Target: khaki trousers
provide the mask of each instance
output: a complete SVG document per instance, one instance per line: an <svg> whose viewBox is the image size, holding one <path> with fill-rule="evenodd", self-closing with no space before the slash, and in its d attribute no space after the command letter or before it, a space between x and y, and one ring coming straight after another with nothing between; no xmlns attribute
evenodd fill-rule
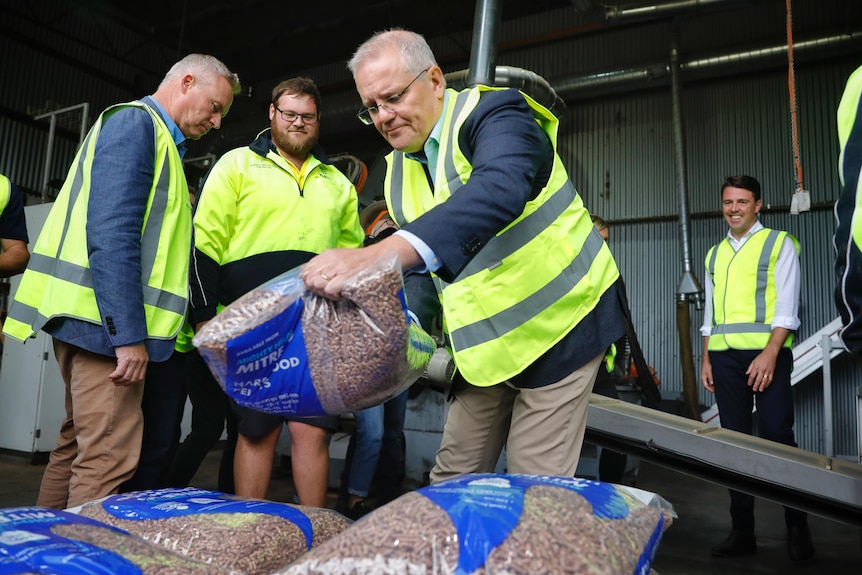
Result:
<svg viewBox="0 0 862 575"><path fill-rule="evenodd" d="M128 386L116 386L107 378L116 368L116 358L93 353L78 347L54 339L54 350L66 388L65 403L66 416L62 422L56 446L52 451L41 483L37 505L60 509L76 506L117 492L120 485L132 476L137 466L140 453L143 425L141 404L144 382Z"/></svg>
<svg viewBox="0 0 862 575"><path fill-rule="evenodd" d="M571 477L575 474L584 437L590 394L604 356L600 355L555 384L533 389L518 389L504 383L488 387L465 386L456 390L445 423L442 441L436 457L436 464L430 475L431 484L465 473L489 473L494 471L502 449L505 444L507 457L507 472L515 474L539 474Z"/></svg>

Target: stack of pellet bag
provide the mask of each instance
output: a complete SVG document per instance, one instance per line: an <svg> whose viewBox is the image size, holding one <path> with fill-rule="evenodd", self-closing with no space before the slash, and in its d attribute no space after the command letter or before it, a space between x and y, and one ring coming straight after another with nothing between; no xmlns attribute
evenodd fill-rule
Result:
<svg viewBox="0 0 862 575"><path fill-rule="evenodd" d="M395 254L390 255L346 281L340 301L333 301L308 292L299 276L301 267L289 271L251 291L226 307L202 328L193 341L224 390L241 405L268 413L305 416L345 414L382 403L409 387L422 373L436 348L436 343L407 313L400 265Z"/></svg>
<svg viewBox="0 0 862 575"><path fill-rule="evenodd" d="M68 512L34 506L0 509L0 574L83 575L229 575L228 571L216 565L209 565L170 551L124 531L97 521Z"/></svg>
<svg viewBox="0 0 862 575"><path fill-rule="evenodd" d="M121 529L174 552L203 563L247 575L266 575L285 567L309 550L345 530L351 522L333 510L243 498L212 491L193 488L168 488L114 495L82 505L77 512L84 516Z"/></svg>
<svg viewBox="0 0 862 575"><path fill-rule="evenodd" d="M465 475L411 492L363 517L341 534L306 554L278 575L323 574L511 574L647 574L664 530L668 527L674 515L670 504L655 494L619 485L565 477L493 474Z"/></svg>

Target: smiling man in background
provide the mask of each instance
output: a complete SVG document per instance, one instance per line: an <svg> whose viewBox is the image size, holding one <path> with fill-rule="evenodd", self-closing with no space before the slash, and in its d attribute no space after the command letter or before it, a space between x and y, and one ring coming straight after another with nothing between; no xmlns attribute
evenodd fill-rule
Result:
<svg viewBox="0 0 862 575"><path fill-rule="evenodd" d="M707 252L705 281L706 304L702 329L703 342L702 385L715 394L722 428L752 434L754 402L757 406L759 437L796 447L793 428L794 416L791 382L793 332L801 325L798 316L800 285L799 245L797 239L786 232L766 228L757 220L762 204L760 183L753 177L742 175L728 177L721 188L722 209L729 228L726 238ZM712 548L712 555L721 557L753 554L757 550L754 528L754 496L730 489L732 530L727 539ZM805 513L785 506L788 554L793 561L807 560L815 554Z"/></svg>

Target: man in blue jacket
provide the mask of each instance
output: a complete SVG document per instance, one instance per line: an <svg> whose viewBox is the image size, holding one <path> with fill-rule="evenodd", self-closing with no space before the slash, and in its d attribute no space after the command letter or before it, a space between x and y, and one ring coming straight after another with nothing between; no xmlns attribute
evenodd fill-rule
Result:
<svg viewBox="0 0 862 575"><path fill-rule="evenodd" d="M188 294L188 264L191 240L191 209L182 161L186 139L197 139L219 126L240 86L237 77L221 62L209 55L190 54L172 66L152 96L111 107L101 114L78 153L36 244L4 327L5 333L24 341L40 329L51 335L66 390L66 415L43 477L37 504L54 508L72 507L116 492L135 472L139 458L144 424L141 401L150 362L164 362L173 355L177 334L184 321Z"/></svg>
<svg viewBox="0 0 862 575"><path fill-rule="evenodd" d="M433 483L464 473L493 471L505 444L509 472L572 476L576 470L584 434L589 396L606 348L624 333L616 284L619 274L608 247L599 236L555 149L558 120L553 114L517 90L479 86L459 92L447 89L443 73L422 36L403 29L378 33L358 48L349 63L363 107L357 117L377 129L394 150L388 157L385 195L389 212L401 230L378 243L358 250L330 250L308 262L301 277L313 292L337 300L347 279L386 252L397 252L402 268L433 272L458 375L431 479Z"/></svg>

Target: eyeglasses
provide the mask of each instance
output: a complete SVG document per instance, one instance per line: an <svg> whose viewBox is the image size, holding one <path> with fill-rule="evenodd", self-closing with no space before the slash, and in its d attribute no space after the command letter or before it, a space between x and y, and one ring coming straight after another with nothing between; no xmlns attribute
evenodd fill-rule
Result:
<svg viewBox="0 0 862 575"><path fill-rule="evenodd" d="M317 114L302 114L294 112L295 111L282 110L278 108L277 104L273 103L275 109L287 123L291 124L294 123L297 118L301 118L305 125L313 125L317 124L319 119Z"/></svg>
<svg viewBox="0 0 862 575"><path fill-rule="evenodd" d="M357 117L366 125L371 125L381 108L393 113L397 112L402 103L403 98L408 90L412 85L422 74L427 72L430 67L417 74L405 88L398 93L392 95L387 98L381 103L377 105L368 107L361 110L357 113Z"/></svg>

